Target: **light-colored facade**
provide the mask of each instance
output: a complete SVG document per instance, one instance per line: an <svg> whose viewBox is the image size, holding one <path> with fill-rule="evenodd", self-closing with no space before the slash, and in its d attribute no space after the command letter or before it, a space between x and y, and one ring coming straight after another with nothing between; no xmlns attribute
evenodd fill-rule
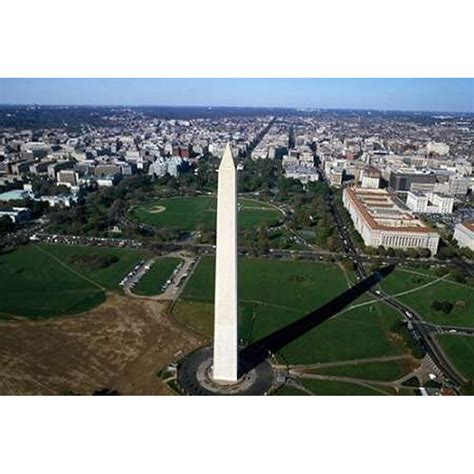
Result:
<svg viewBox="0 0 474 474"><path fill-rule="evenodd" d="M435 194L429 195L429 198L432 203L433 207L434 207L438 210L434 211L441 214L450 214L453 212L454 204L454 197L433 193Z"/></svg>
<svg viewBox="0 0 474 474"><path fill-rule="evenodd" d="M401 209L392 199L387 190L377 189L345 188L343 194L343 202L351 217L355 227L362 237L366 246L404 249L413 248L425 248L430 250L432 254L436 254L439 242L439 235L424 224L410 213Z"/></svg>
<svg viewBox="0 0 474 474"><path fill-rule="evenodd" d="M466 247L473 251L474 251L474 222L466 222L462 223L458 223L455 227L454 236L453 234L453 239L457 241L459 247Z"/></svg>
<svg viewBox="0 0 474 474"><path fill-rule="evenodd" d="M13 223L16 223L28 220L30 218L31 212L28 208L18 207L12 207L4 209L0 209L0 218L5 216L10 218Z"/></svg>
<svg viewBox="0 0 474 474"><path fill-rule="evenodd" d="M218 176L216 259L215 286L215 302L213 378L217 381L234 382L238 380L238 311L237 288L237 190L236 171L229 143L225 150L219 167Z"/></svg>
<svg viewBox="0 0 474 474"><path fill-rule="evenodd" d="M413 192L409 191L407 194L407 198L406 203L407 207L414 212L421 213L425 213L428 206L429 202L427 195L423 193L419 192Z"/></svg>
<svg viewBox="0 0 474 474"><path fill-rule="evenodd" d="M450 146L444 143L431 142L427 142L426 149L427 153L434 153L439 155L442 156L449 154Z"/></svg>
<svg viewBox="0 0 474 474"><path fill-rule="evenodd" d="M328 174L328 178L332 186L341 186L344 179L345 174L345 170L343 169L335 168L331 168Z"/></svg>
<svg viewBox="0 0 474 474"><path fill-rule="evenodd" d="M380 176L373 175L369 174L363 174L362 178L361 185L362 188L371 189L378 189L380 186Z"/></svg>
<svg viewBox="0 0 474 474"><path fill-rule="evenodd" d="M453 213L454 199L453 197L430 192L426 193L409 191L407 194L407 199L406 204L409 209L417 213L426 213L449 214Z"/></svg>

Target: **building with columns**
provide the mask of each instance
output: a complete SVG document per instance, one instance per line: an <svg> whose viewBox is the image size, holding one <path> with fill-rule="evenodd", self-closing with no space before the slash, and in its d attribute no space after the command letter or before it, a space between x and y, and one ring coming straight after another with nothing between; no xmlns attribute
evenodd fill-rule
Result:
<svg viewBox="0 0 474 474"><path fill-rule="evenodd" d="M417 191L409 191L407 194L407 199L406 204L409 209L417 213L426 213L449 214L453 213L454 203L454 197L431 192L425 193Z"/></svg>
<svg viewBox="0 0 474 474"><path fill-rule="evenodd" d="M397 205L386 190L378 189L345 188L343 194L343 202L351 217L355 227L362 237L366 246L404 249L413 248L425 248L430 250L433 255L437 252L439 241L439 235L409 212L402 209Z"/></svg>
<svg viewBox="0 0 474 474"><path fill-rule="evenodd" d="M465 222L461 223L458 223L455 227L453 239L456 240L459 247L466 247L473 251L474 251L474 222Z"/></svg>

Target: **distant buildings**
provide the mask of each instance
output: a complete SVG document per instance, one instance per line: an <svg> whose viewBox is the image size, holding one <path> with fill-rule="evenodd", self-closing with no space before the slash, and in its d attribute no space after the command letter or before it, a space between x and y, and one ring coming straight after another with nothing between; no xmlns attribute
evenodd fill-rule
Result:
<svg viewBox="0 0 474 474"><path fill-rule="evenodd" d="M343 194L343 203L350 215L356 229L362 237L366 246L404 249L413 248L428 248L432 254L436 254L439 242L439 235L410 213L401 209L392 199L386 190L377 189L345 188Z"/></svg>
<svg viewBox="0 0 474 474"><path fill-rule="evenodd" d="M465 196L470 188L471 182L470 178L465 176L460 175L454 170L423 168L425 169L402 169L390 172L389 186L393 191L403 193L411 191L419 191L441 193L452 196Z"/></svg>
<svg viewBox="0 0 474 474"><path fill-rule="evenodd" d="M50 164L48 167L48 177L52 179L56 179L57 177L58 172L62 170L73 169L75 164L75 162L71 160L63 160L65 161L61 161L54 163Z"/></svg>
<svg viewBox="0 0 474 474"><path fill-rule="evenodd" d="M345 169L344 168L334 167L335 168L330 168L329 171L328 177L330 184L334 186L339 187L341 186L344 180L346 173Z"/></svg>
<svg viewBox="0 0 474 474"><path fill-rule="evenodd" d="M361 187L367 189L378 189L380 186L381 177L381 173L375 168L371 167L366 167L368 168L363 169L361 173Z"/></svg>
<svg viewBox="0 0 474 474"><path fill-rule="evenodd" d="M158 156L153 163L151 163L148 171L149 175L159 177L165 176L167 174L176 177L184 170L186 161L188 161L178 156L164 157Z"/></svg>
<svg viewBox="0 0 474 474"><path fill-rule="evenodd" d="M410 192L407 193L407 199L406 204L409 209L417 213L426 213L449 214L453 213L454 202L454 198L450 196L428 192L429 193L417 192Z"/></svg>
<svg viewBox="0 0 474 474"><path fill-rule="evenodd" d="M439 143L431 141L427 143L426 148L427 153L433 153L442 156L447 155L449 154L450 146L444 143Z"/></svg>
<svg viewBox="0 0 474 474"><path fill-rule="evenodd" d="M453 239L456 240L459 247L466 247L473 251L474 251L474 222L465 222L461 223L458 223L455 227Z"/></svg>
<svg viewBox="0 0 474 474"><path fill-rule="evenodd" d="M10 218L13 223L17 223L25 221L30 219L31 215L31 211L27 208L21 207L9 207L7 208L0 209L0 218L5 216Z"/></svg>
<svg viewBox="0 0 474 474"><path fill-rule="evenodd" d="M282 158L282 167L286 178L292 178L298 180L304 184L308 182L317 181L319 180L319 174L314 162L314 156L312 151L306 146L301 146L294 150L290 150L289 153Z"/></svg>
<svg viewBox="0 0 474 474"><path fill-rule="evenodd" d="M253 159L281 160L283 176L306 183L326 177L331 186L340 187L353 184L372 219L365 220L382 227L368 227L367 242L385 246L424 245L434 248L433 242L422 242L427 237L410 212L403 211L387 201L384 206L375 207L361 193L375 191L388 186L391 192L399 194L413 213L454 214L444 223L448 228L461 220L472 220L470 207L463 204L474 187L472 134L474 119L467 116L449 119L433 116L427 121L421 117L411 120L408 116L399 119L397 115L315 111L274 116L269 113L230 116L213 115L183 119L169 119L153 117L132 108L109 111L107 126L91 126L85 117L83 126L73 130L66 126L52 129L0 129L0 185L3 191L19 188L22 184L44 180L43 193L52 194L47 187L52 184L67 186L70 192L60 197L16 193L4 195L6 200L15 197L48 200L50 206L74 204L74 194L83 190L116 185L122 177L138 174L160 177L167 175L177 177L190 166L196 165L209 154L220 157L227 142L231 144L232 152L238 159L237 168L241 170L249 153ZM413 239L407 239L406 222L417 229L411 232ZM392 238L398 231L402 228L404 238L395 243ZM399 215L400 224L388 218ZM352 205L354 214L359 207Z"/></svg>
<svg viewBox="0 0 474 474"><path fill-rule="evenodd" d="M79 176L77 172L72 169L63 169L65 170L60 170L57 174L57 181L58 185L63 185L69 187L74 187L78 185L79 180Z"/></svg>
<svg viewBox="0 0 474 474"><path fill-rule="evenodd" d="M393 191L398 192L407 192L412 190L412 185L421 183L426 184L432 184L436 183L436 177L434 173L423 171L414 170L401 170L393 171L390 175L389 186Z"/></svg>
<svg viewBox="0 0 474 474"><path fill-rule="evenodd" d="M112 187L117 184L120 180L121 178L121 174L117 173L116 174L106 175L96 178L97 185L100 187Z"/></svg>

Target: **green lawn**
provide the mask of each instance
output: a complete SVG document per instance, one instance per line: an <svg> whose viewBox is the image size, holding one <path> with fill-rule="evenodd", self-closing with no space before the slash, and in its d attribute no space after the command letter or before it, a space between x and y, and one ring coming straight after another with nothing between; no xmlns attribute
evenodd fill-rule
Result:
<svg viewBox="0 0 474 474"><path fill-rule="evenodd" d="M426 321L438 324L466 326L474 326L474 288L457 283L447 279L436 282L439 277L428 274L425 276L408 272L401 269L397 269L382 282L382 288L390 294L394 295L400 293L413 290L424 285L430 285L397 298L417 311ZM443 301L448 301L453 304L453 310L448 314L434 310L431 306L434 300ZM415 272L423 273L422 269Z"/></svg>
<svg viewBox="0 0 474 474"><path fill-rule="evenodd" d="M24 316L33 319L45 318L77 313L91 309L105 300L105 294L101 287L111 289L116 287L121 279L143 255L143 252L112 249L102 249L73 246L39 245L28 245L0 255L0 312L5 317L12 315ZM105 269L90 269L70 262L71 257L84 254L95 255L109 255L117 257L117 261Z"/></svg>
<svg viewBox="0 0 474 474"><path fill-rule="evenodd" d="M389 381L393 381L398 379L407 373L402 362L394 361L385 361L381 362L377 362L353 364L341 366L329 367L311 370L312 373L323 375L330 375L357 378L366 380Z"/></svg>
<svg viewBox="0 0 474 474"><path fill-rule="evenodd" d="M302 379L301 381L305 387L315 395L384 395L380 391L367 387L345 382L310 379ZM379 389L383 392L385 390Z"/></svg>
<svg viewBox="0 0 474 474"><path fill-rule="evenodd" d="M451 335L442 334L437 336L437 339L445 352L458 370L467 378L474 381L474 337L469 336Z"/></svg>
<svg viewBox="0 0 474 474"><path fill-rule="evenodd" d="M139 295L152 296L162 293L162 287L171 276L173 272L180 262L181 260L177 258L164 257L157 260L145 274L134 288L133 292Z"/></svg>
<svg viewBox="0 0 474 474"><path fill-rule="evenodd" d="M275 392L272 393L272 395L287 396L304 396L309 395L309 394L294 387L289 385L282 385L284 386L278 388Z"/></svg>
<svg viewBox="0 0 474 474"><path fill-rule="evenodd" d="M201 196L197 197L181 197L155 200L133 209L131 214L141 222L151 225L172 227L185 231L192 231L201 226L207 229L214 229L216 221L216 198L209 196ZM239 198L240 210L238 214L239 228L244 229L250 229L262 225L268 225L277 221L282 218L281 212L271 204L246 198Z"/></svg>
<svg viewBox="0 0 474 474"><path fill-rule="evenodd" d="M243 345L257 340L308 314L347 289L347 282L340 268L336 264L241 258L239 262L239 308L240 338ZM404 345L390 330L399 317L397 313L384 305L378 303L366 307L351 309L340 315L324 322L278 352L279 358L286 363L295 364L338 361L387 355L398 355L407 353ZM175 307L174 314L177 319L211 336L213 323L214 259L203 257L183 292L182 298ZM358 304L363 297L350 304Z"/></svg>
<svg viewBox="0 0 474 474"><path fill-rule="evenodd" d="M115 289L125 274L126 274L141 260L151 255L148 251L123 249L80 246L54 245L41 245L46 251L65 262L83 275L93 280L107 289ZM104 269L89 268L75 264L70 257L78 255L107 255L117 257L118 261Z"/></svg>

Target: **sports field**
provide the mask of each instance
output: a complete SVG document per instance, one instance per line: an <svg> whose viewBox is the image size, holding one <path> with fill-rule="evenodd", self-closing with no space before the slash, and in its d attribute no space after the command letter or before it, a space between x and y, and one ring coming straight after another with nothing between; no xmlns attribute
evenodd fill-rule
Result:
<svg viewBox="0 0 474 474"><path fill-rule="evenodd" d="M133 290L133 292L139 295L150 296L156 295L162 293L162 287L171 276L173 272L180 262L180 258L162 257L156 261L140 280Z"/></svg>
<svg viewBox="0 0 474 474"><path fill-rule="evenodd" d="M347 290L347 282L341 269L336 264L241 258L239 262L239 320L240 324L239 333L243 345L253 342L299 319ZM378 303L365 307L350 309L322 323L277 352L278 359L289 364L304 364L352 360L384 356L408 355L408 351L404 344L391 329L400 316L385 305ZM212 336L213 318L214 259L203 257L174 309L175 318L207 334ZM357 304L360 299L349 304Z"/></svg>
<svg viewBox="0 0 474 474"><path fill-rule="evenodd" d="M0 317L23 316L33 319L37 319L77 313L91 309L105 300L105 291L115 289L122 278L146 253L141 251L57 245L35 245L31 244L0 255Z"/></svg>
<svg viewBox="0 0 474 474"><path fill-rule="evenodd" d="M180 197L164 199L159 199L135 208L131 212L134 218L145 224L156 226L165 226L190 232L201 227L214 230L216 218L216 198L209 196L200 196L198 197ZM246 198L238 198L239 207L238 220L240 229L250 229L262 225L267 225L277 222L282 218L282 213L274 206L268 203Z"/></svg>
<svg viewBox="0 0 474 474"><path fill-rule="evenodd" d="M438 277L429 271L402 269L397 269L383 281L381 287L390 294L396 295L399 300L411 307L421 315L425 320L433 323L458 326L474 326L474 288L463 284L452 281L449 277ZM436 301L448 301L453 305L452 310L447 314L432 308L432 303Z"/></svg>

